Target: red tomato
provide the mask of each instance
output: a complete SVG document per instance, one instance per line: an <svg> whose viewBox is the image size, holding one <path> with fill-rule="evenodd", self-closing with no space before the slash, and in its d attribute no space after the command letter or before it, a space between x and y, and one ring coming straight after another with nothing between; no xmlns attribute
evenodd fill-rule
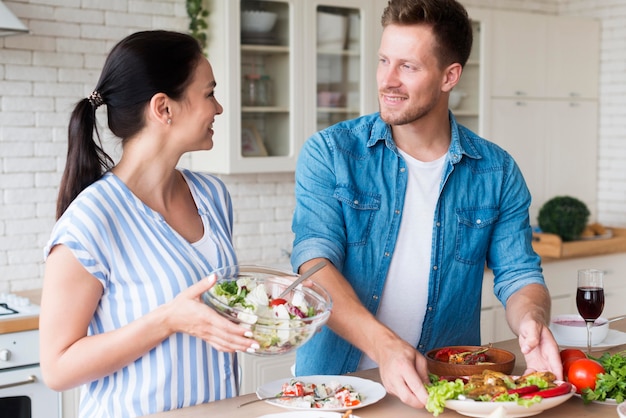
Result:
<svg viewBox="0 0 626 418"><path fill-rule="evenodd" d="M564 363L568 360L573 359L583 358L587 358L586 354L581 350L577 349L564 349L560 351L560 354L561 362Z"/></svg>
<svg viewBox="0 0 626 418"><path fill-rule="evenodd" d="M578 359L570 364L567 376L568 381L576 387L576 392L580 394L584 388L588 388L594 391L596 384L597 375L606 372L600 363L590 359L585 358L583 359Z"/></svg>
<svg viewBox="0 0 626 418"><path fill-rule="evenodd" d="M270 306L276 306L285 304L288 302L284 299L280 298L275 298L277 299L272 299L269 303Z"/></svg>
<svg viewBox="0 0 626 418"><path fill-rule="evenodd" d="M566 360L562 363L563 369L563 375L567 380L568 373L571 366L574 361L581 359L579 358L571 358Z"/></svg>

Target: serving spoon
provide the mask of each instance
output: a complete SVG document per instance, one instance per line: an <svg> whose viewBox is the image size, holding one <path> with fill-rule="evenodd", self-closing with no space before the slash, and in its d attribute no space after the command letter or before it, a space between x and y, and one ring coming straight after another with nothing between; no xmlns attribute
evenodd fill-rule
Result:
<svg viewBox="0 0 626 418"><path fill-rule="evenodd" d="M621 320L626 319L626 315L623 315L612 319L609 319L607 322L609 323Z"/></svg>
<svg viewBox="0 0 626 418"><path fill-rule="evenodd" d="M326 261L321 261L315 265L300 276L289 285L277 298L283 298L290 292L298 285L318 271L326 265Z"/></svg>

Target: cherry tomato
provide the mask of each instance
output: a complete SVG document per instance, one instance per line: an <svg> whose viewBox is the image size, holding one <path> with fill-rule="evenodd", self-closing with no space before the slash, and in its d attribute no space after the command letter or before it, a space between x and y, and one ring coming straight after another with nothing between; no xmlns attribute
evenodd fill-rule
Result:
<svg viewBox="0 0 626 418"><path fill-rule="evenodd" d="M270 306L276 306L285 304L288 302L284 299L280 298L275 298L277 299L272 299L269 303Z"/></svg>
<svg viewBox="0 0 626 418"><path fill-rule="evenodd" d="M585 358L583 359L578 359L571 363L567 375L568 381L576 387L576 392L580 394L584 388L588 388L594 391L596 384L597 375L605 372L604 368L597 361Z"/></svg>
<svg viewBox="0 0 626 418"><path fill-rule="evenodd" d="M560 354L561 362L564 363L568 360L573 359L583 358L587 358L586 354L581 350L577 349L573 349L569 348L571 349L564 349L560 351Z"/></svg>

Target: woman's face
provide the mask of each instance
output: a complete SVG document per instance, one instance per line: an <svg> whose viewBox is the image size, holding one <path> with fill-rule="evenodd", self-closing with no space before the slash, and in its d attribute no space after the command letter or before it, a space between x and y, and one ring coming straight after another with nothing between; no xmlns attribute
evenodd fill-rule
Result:
<svg viewBox="0 0 626 418"><path fill-rule="evenodd" d="M195 69L192 81L187 88L181 106L182 109L180 117L172 117L172 124L175 124L183 130L181 137L182 141L191 141L190 150L210 150L213 146L213 125L216 115L223 113L223 108L217 100L215 96L215 91L216 83L211 66L207 60L202 57Z"/></svg>

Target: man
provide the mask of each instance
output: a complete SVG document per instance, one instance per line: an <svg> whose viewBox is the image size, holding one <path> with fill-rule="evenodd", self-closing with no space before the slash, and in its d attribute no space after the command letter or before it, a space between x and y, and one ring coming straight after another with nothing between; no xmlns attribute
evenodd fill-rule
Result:
<svg viewBox="0 0 626 418"><path fill-rule="evenodd" d="M507 321L517 336L529 370L552 370L560 379L562 375L558 347L547 326L550 315L550 298L542 277L539 257L532 250L528 210L531 197L517 165L508 153L458 124L448 109L448 95L458 82L472 46L472 28L464 7L454 0L391 0L384 12L377 76L380 112L337 124L313 135L303 147L296 171L296 209L293 222L295 237L292 259L293 268L304 272L321 259L328 259L330 264L315 277L333 296L333 312L327 326L297 353L296 375L339 374L378 366L386 389L409 405L422 408L428 399L424 386L428 379L424 351L443 345L476 345L480 343L480 299L485 262L494 272L494 292L506 308Z"/></svg>

